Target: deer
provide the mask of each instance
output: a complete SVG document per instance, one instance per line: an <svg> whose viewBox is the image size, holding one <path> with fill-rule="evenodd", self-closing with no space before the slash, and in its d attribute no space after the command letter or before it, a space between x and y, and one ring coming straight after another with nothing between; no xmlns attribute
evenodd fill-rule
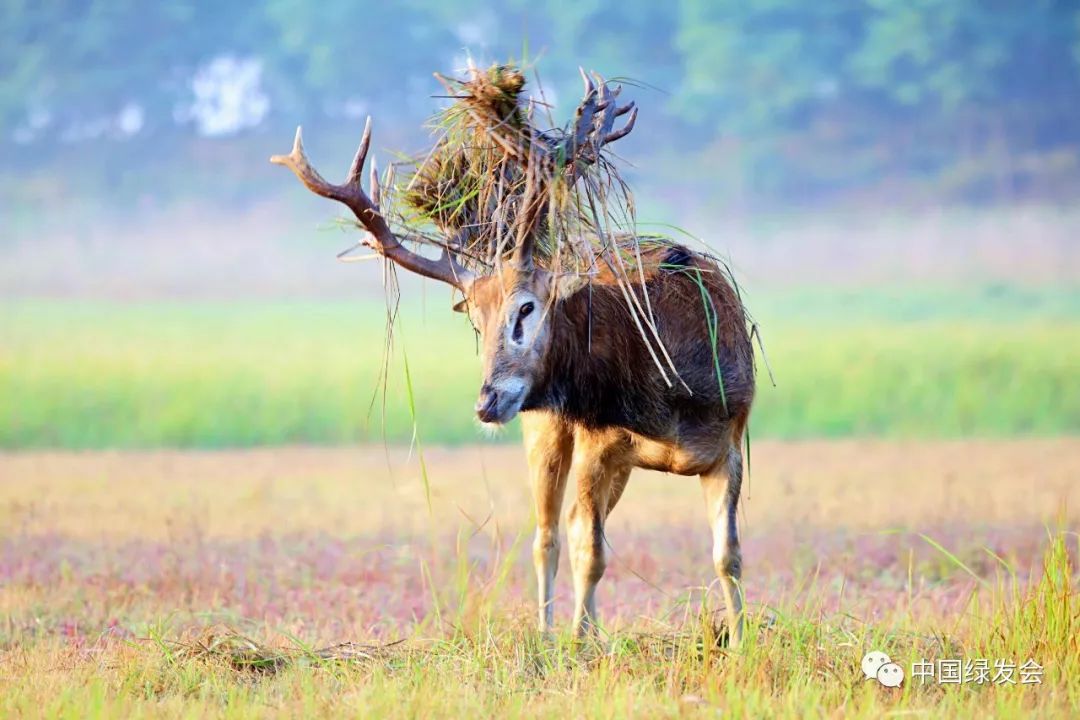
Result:
<svg viewBox="0 0 1080 720"><path fill-rule="evenodd" d="M629 290L647 300L655 322L655 339L643 335L632 321L616 271L608 265L587 277L562 275L536 265L530 225L541 211L532 181L521 206L530 219L518 226L518 240L510 258L497 272L479 273L465 267L447 245L436 259L410 249L392 229L380 207L380 184L373 162L367 194L361 181L371 138L371 118L343 184L330 184L309 164L298 127L291 153L272 157L271 162L289 168L313 194L339 202L351 210L368 236L364 242L401 269L450 285L464 297L453 309L467 314L479 337L482 378L474 413L482 424L504 425L520 415L536 522L532 553L536 576L539 631L550 634L554 625L554 589L560 554L560 525L566 491L573 484L573 496L565 520L574 596L573 632L581 638L599 631L595 592L607 566L605 523L623 495L633 468L699 477L712 536L712 556L724 604L729 646L738 647L744 635L744 600L737 512L743 475L743 443L755 391L754 360L746 312L737 290L711 256L671 242L642 248ZM566 173L582 163L594 162L598 149L632 130L636 109L623 128L613 130L613 118L628 111L586 83L586 98L576 112L577 126L568 136ZM652 342L662 343L671 360L675 381L657 370Z"/></svg>

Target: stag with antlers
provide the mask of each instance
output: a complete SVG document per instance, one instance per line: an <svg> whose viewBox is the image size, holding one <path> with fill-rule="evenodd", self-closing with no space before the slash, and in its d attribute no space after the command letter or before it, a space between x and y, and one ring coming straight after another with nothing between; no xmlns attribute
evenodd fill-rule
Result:
<svg viewBox="0 0 1080 720"><path fill-rule="evenodd" d="M743 631L741 561L736 512L743 472L742 443L755 390L753 357L744 306L723 267L709 256L670 241L611 234L595 223L590 261L570 273L560 266L550 241L562 228L552 209L558 194L581 184L588 168L603 164L605 147L632 130L637 110L616 104L616 94L601 78L586 78L585 95L566 131L541 134L527 122L488 124L497 154L514 167L498 180L505 195L494 199L490 225L497 228L484 263L463 252L469 237L485 231L482 204L442 242L436 259L405 246L413 238L393 230L381 205L378 172L370 172L370 195L362 189L361 178L370 141L370 119L343 185L328 184L308 163L298 129L292 153L271 160L289 168L313 193L345 204L368 233L367 244L399 267L453 286L465 297L454 309L466 312L481 338L482 380L475 412L483 423L504 424L521 414L537 523L533 552L539 592L539 625L545 632L552 627L554 583L560 552L559 528L565 492L572 478L575 489L567 517L576 633L586 634L597 624L595 589L606 568L604 523L624 493L631 471L637 467L700 477L713 537L713 558L725 604L731 643L739 644ZM629 115L623 127L615 129L616 118ZM537 248L547 239L542 257Z"/></svg>

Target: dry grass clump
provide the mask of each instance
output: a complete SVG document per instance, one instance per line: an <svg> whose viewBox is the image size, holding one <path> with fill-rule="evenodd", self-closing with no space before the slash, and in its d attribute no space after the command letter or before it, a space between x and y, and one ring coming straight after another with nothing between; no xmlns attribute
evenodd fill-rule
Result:
<svg viewBox="0 0 1080 720"><path fill-rule="evenodd" d="M526 98L526 77L520 69L511 65L495 65L485 70L473 69L466 80L437 76L454 102L433 119L438 138L432 150L411 168L398 188L397 219L411 238L451 249L469 269L483 273L492 271L526 240L533 243L535 264L553 272L595 274L599 263L616 264L633 254L637 244L632 195L606 145L630 132L636 112L631 104L619 106L616 101L622 87L611 88L599 75L585 76L585 96L567 127L555 127L543 99ZM630 114L622 129L613 129L616 118ZM540 128L541 116L547 120L548 129Z"/></svg>
<svg viewBox="0 0 1080 720"><path fill-rule="evenodd" d="M276 646L258 641L228 626L211 626L175 640L153 638L170 662L202 661L221 663L237 671L260 673L272 673L291 666L306 666L340 662L359 663L391 660L404 641L398 641L382 644L365 644L353 642L344 642L321 648L310 647L294 637L291 646Z"/></svg>
<svg viewBox="0 0 1080 720"><path fill-rule="evenodd" d="M504 261L512 261L518 268L539 267L559 276L575 276L586 285L602 274L620 289L628 313L666 383L679 373L661 338L646 290L647 273L656 268L642 258L647 251L677 246L670 238L637 233L633 195L608 147L632 131L636 118L634 103L618 105L622 86L611 87L600 75L582 72L585 93L568 125L556 128L548 113L548 129L540 128L538 106L546 108L546 102L525 96L525 75L513 65L496 65L482 71L474 68L466 80L438 76L454 102L436 117L434 125L440 135L431 151L411 168L385 205L400 237L437 246L467 270L481 276L498 270ZM699 267L684 263L666 269L686 273L701 289L702 310L711 329L707 340L716 352L715 314L702 272L722 271L732 286L739 290L728 268L706 253L681 249L682 256L708 258L709 262ZM745 324L752 322L741 305L736 309Z"/></svg>

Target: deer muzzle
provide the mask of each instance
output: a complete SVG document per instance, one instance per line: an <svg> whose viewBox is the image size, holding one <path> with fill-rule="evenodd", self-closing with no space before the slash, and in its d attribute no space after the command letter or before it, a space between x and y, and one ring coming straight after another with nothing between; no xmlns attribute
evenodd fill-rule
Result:
<svg viewBox="0 0 1080 720"><path fill-rule="evenodd" d="M498 413L499 397L497 391L486 383L482 385L479 396L475 406L475 410L478 418L481 422L488 423L498 422Z"/></svg>
<svg viewBox="0 0 1080 720"><path fill-rule="evenodd" d="M516 377L508 377L492 382L483 382L475 408L478 419L484 424L505 424L514 418L520 410L525 398L528 388L528 383L523 379Z"/></svg>

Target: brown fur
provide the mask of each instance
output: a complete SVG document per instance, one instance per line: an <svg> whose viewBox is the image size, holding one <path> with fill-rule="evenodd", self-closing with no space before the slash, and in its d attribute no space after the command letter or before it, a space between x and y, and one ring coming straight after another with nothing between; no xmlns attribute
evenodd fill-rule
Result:
<svg viewBox="0 0 1080 720"><path fill-rule="evenodd" d="M629 269L633 289L644 308L646 291L657 331L678 372L678 378L666 367L671 384L664 382L610 269L583 286L567 287L544 270L504 271L478 280L466 290L466 306L482 337L484 382L478 411L504 422L521 410L538 522L534 551L540 594L540 625L546 630L552 623L551 599L558 556L558 525L568 474L575 479L576 494L567 519L576 600L575 625L583 633L595 623L594 589L604 571L603 523L622 495L632 468L641 467L685 475L700 475L714 536L714 559L726 602L732 641L739 642L742 625L740 578L741 566L735 517L742 472L741 443L754 395L753 359L743 305L715 262L673 245L661 245L643 253L644 284L634 266ZM515 404L499 404L500 396L522 388L528 388ZM528 324L531 334L526 343L514 340L518 332ZM715 317L715 357L708 318ZM539 305L524 317L525 304ZM717 382L716 361L724 384Z"/></svg>

